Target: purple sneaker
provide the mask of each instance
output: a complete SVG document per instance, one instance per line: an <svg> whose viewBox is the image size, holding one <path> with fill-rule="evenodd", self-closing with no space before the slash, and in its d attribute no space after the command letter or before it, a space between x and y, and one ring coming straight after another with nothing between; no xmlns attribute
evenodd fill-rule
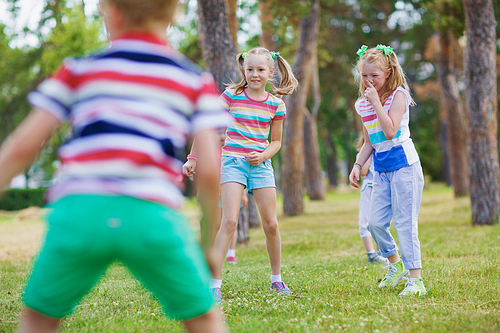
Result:
<svg viewBox="0 0 500 333"><path fill-rule="evenodd" d="M290 295L291 294L291 290L287 287L283 281L279 281L281 282L275 282L271 284L271 290L275 290L280 294Z"/></svg>
<svg viewBox="0 0 500 333"><path fill-rule="evenodd" d="M211 288L211 291L213 299L215 303L220 303L221 301L221 288L217 287L215 288Z"/></svg>

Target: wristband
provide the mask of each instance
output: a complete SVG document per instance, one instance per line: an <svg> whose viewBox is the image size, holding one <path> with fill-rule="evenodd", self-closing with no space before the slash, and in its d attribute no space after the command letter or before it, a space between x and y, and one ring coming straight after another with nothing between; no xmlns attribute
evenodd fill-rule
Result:
<svg viewBox="0 0 500 333"><path fill-rule="evenodd" d="M197 156L190 154L188 154L187 159L189 160L193 160L197 161L198 160Z"/></svg>
<svg viewBox="0 0 500 333"><path fill-rule="evenodd" d="M355 161L354 165L358 165L360 168L361 170L362 166L362 165L356 162Z"/></svg>

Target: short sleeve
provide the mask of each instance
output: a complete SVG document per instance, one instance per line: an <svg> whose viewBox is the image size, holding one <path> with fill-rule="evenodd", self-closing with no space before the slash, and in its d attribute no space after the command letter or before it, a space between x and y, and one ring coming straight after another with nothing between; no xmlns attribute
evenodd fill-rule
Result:
<svg viewBox="0 0 500 333"><path fill-rule="evenodd" d="M279 100L279 104L274 117L273 116L273 120L281 120L285 118L286 118L286 106L283 100L281 99L277 99Z"/></svg>
<svg viewBox="0 0 500 333"><path fill-rule="evenodd" d="M192 127L191 132L194 133L208 129L214 129L223 127L227 127L230 118L228 113L221 105L218 101L218 89L211 74L204 72L200 75L201 87L196 100L196 109L191 119Z"/></svg>
<svg viewBox="0 0 500 333"><path fill-rule="evenodd" d="M234 94L232 90L228 89L227 89L220 95L218 100L221 105L228 111L230 110L231 101L233 98Z"/></svg>
<svg viewBox="0 0 500 333"><path fill-rule="evenodd" d="M28 102L34 106L46 110L57 118L62 121L66 120L69 116L70 108L74 101L73 87L77 84L78 79L71 69L74 65L75 60L71 58L67 58L53 74L42 82L36 89L28 94Z"/></svg>

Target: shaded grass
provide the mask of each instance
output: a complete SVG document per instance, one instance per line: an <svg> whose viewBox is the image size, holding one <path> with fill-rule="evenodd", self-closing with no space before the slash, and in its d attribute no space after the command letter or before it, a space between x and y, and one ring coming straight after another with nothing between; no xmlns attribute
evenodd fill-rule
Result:
<svg viewBox="0 0 500 333"><path fill-rule="evenodd" d="M279 216L283 258L282 276L294 293L292 297L279 296L269 291L269 263L262 229L251 229L249 245L237 247L238 264L224 266L223 301L221 305L229 328L234 332L494 332L500 332L500 226L472 227L469 198L454 199L451 189L439 184L432 184L425 189L421 208L419 233L424 267L422 273L429 295L423 298L398 299L397 294L404 288L401 282L394 290L378 291L377 284L386 272L379 266L367 265L357 226L358 192L349 190L328 193L326 202L306 202L306 214L294 217ZM62 332L182 332L179 324L164 317L156 300L118 263L109 268L105 278L81 302L74 314L63 321ZM0 332L11 332L15 330L21 306L20 299L25 278L29 268L29 257L23 260L12 258L0 261L1 282L0 299ZM0 218L0 234L8 229L16 238L16 222L9 216ZM199 215L195 203L189 201L186 210L196 228ZM40 227L40 222L30 222Z"/></svg>

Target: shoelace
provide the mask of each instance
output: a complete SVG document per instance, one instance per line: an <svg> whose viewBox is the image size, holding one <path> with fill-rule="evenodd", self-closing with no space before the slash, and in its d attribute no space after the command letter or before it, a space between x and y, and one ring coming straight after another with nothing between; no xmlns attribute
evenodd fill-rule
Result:
<svg viewBox="0 0 500 333"><path fill-rule="evenodd" d="M397 269L394 264L389 264L389 265L382 268L390 270L386 273L385 279L392 279L395 274L396 274L397 270Z"/></svg>
<svg viewBox="0 0 500 333"><path fill-rule="evenodd" d="M416 284L416 280L411 280L411 278L405 277L402 278L406 280L405 286L405 290L410 291L414 291Z"/></svg>

